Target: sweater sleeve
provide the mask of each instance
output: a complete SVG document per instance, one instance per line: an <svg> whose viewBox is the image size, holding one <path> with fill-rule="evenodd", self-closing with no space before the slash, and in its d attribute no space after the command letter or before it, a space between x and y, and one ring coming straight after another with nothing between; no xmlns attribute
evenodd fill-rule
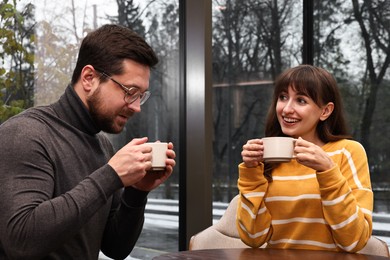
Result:
<svg viewBox="0 0 390 260"><path fill-rule="evenodd" d="M120 197L116 196L114 199L113 205L118 205L119 202L119 206L117 208L114 206L111 212L105 228L101 249L104 254L114 259L123 259L127 257L134 247L142 230L144 219L145 204L146 206L148 192L141 191L131 187L127 187L123 191ZM120 201L117 202L118 197Z"/></svg>
<svg viewBox="0 0 390 260"><path fill-rule="evenodd" d="M237 227L241 240L246 244L252 247L259 247L269 240L272 234L271 217L265 205L264 199L268 186L268 182L263 174L263 164L255 168L247 168L242 162L239 166L239 173L238 186L240 193L237 210Z"/></svg>
<svg viewBox="0 0 390 260"><path fill-rule="evenodd" d="M124 259L130 254L136 243L142 230L144 219L144 213L147 200L147 196L149 192L138 190L132 187L126 187L116 192L113 197L111 209L104 231L101 247L101 251L107 256L114 259ZM113 156L115 152L111 144L105 135L100 135L100 142L107 154L109 158ZM111 166L107 165L108 168L116 175L115 171Z"/></svg>
<svg viewBox="0 0 390 260"><path fill-rule="evenodd" d="M364 247L372 233L373 194L371 187L367 157L363 148L359 143L352 141L348 141L348 145L340 151L343 155L341 161L333 168L325 172L317 172L317 179L320 187L320 191L322 202L323 213L326 221L330 226L334 241L343 251L356 252L360 250Z"/></svg>
<svg viewBox="0 0 390 260"><path fill-rule="evenodd" d="M93 171L89 172L96 164L92 165L91 160L97 160L94 151L97 147L87 151L67 152L58 149L49 151L45 143L49 142L48 135L35 125L31 126L31 121L17 124L9 129L5 123L0 132L0 147L7 147L7 149L0 149L0 209L0 240L0 251L4 251L11 259L40 259L57 250L67 243L77 246L85 234L98 234L88 237L89 248L79 249L84 251L91 250L91 254L98 252L101 238L99 234L103 234L104 225L107 221L108 213L112 204L113 195L123 188L123 184L113 169L101 159L103 165ZM137 198L143 203L130 209L121 205L117 219L123 219L127 215L134 213L125 229L128 231L133 226L135 231L128 235L130 240L135 240L143 223L143 217L139 217L144 211L145 198ZM65 172L58 172L56 167L61 167L61 163L71 163L63 168L69 170ZM56 157L64 160L58 160L57 164L53 162L53 153L59 153ZM59 190L67 190L66 192L55 195ZM77 179L71 183L69 178ZM52 138L51 143L58 141ZM91 159L85 161L84 156ZM122 224L123 220L116 222Z"/></svg>

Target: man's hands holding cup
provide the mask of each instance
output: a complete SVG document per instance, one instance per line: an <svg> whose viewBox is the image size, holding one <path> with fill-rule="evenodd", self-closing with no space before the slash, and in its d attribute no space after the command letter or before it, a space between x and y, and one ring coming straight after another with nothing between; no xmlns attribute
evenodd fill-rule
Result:
<svg viewBox="0 0 390 260"><path fill-rule="evenodd" d="M167 179L173 173L173 168L176 164L175 159L176 155L173 149L173 145L170 141L168 144L168 148L166 152L167 156L165 169L161 171L157 171L147 174L152 168L152 148L145 144L148 140L147 136L142 138L135 138L121 149L112 157L108 163L117 173L125 187L132 186L137 189L145 191L151 191L157 187Z"/></svg>

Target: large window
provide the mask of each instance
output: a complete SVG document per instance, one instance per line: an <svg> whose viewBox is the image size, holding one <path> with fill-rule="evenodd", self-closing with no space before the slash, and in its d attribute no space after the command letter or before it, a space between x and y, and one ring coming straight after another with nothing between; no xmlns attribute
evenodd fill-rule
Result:
<svg viewBox="0 0 390 260"><path fill-rule="evenodd" d="M69 83L76 62L79 45L86 33L106 23L115 23L129 27L145 38L155 51L160 61L152 71L149 90L152 94L149 100L142 107L142 112L131 119L122 133L118 135L108 135L117 150L134 138L147 136L151 142L157 140L174 142L175 147L179 147L178 121L179 113L179 66L178 57L179 40L178 11L178 0L144 1L127 1L123 0L97 1L3 1L0 5L0 25L2 29L0 36L1 45L0 50L4 63L0 63L0 123L15 114L29 107L50 104L58 99ZM132 255L133 258L149 259L153 256L169 251L178 251L178 196L177 187L179 174L177 165L174 175L158 189L149 194L144 229ZM180 161L179 154L176 162Z"/></svg>
<svg viewBox="0 0 390 260"><path fill-rule="evenodd" d="M198 0L211 9L212 19L206 21L206 29L212 30L212 65L209 69L213 79L212 87L212 111L205 111L213 115L212 166L213 178L205 183L192 183L200 194L203 185L213 185L213 214L201 217L218 220L227 204L237 193L237 167L240 162L242 145L249 139L263 136L265 119L273 87L274 78L285 69L305 62L324 67L334 74L341 89L348 118L354 138L363 144L368 154L375 200L374 209L374 234L380 236L390 244L390 232L383 223L389 219L390 207L390 159L390 139L388 133L390 126L390 111L386 103L390 95L390 0L347 0ZM131 120L122 134L109 136L117 150L134 137L147 136L152 140L173 141L176 148L180 147L184 132L180 130L180 112L185 110L182 91L188 83L182 80L187 69L198 71L198 63L189 60L184 67L182 56L187 50L181 50L179 28L191 29L191 23L182 19L190 15L178 5L193 0L132 0L64 1L8 0L0 2L0 54L3 61L0 65L0 123L29 107L48 104L56 100L63 92L69 82L77 56L78 46L87 32L106 23L115 23L130 27L146 38L158 55L161 61L152 73L150 85L152 96L142 108L142 112ZM144 230L131 256L135 258L148 259L163 252L178 251L179 235L179 217L187 217L179 214L179 176L185 176L189 172L180 171L180 164L188 163L190 159L183 160L183 154L178 153L175 173L167 183L149 195ZM204 146L194 145L185 149L201 153ZM204 113L203 109L191 108L190 114ZM204 19L198 15L192 19ZM191 98L205 98L200 95Z"/></svg>
<svg viewBox="0 0 390 260"><path fill-rule="evenodd" d="M214 154L214 199L218 201L230 201L237 193L238 165L241 161L241 155L242 147L248 139L259 138L263 136L265 118L273 88L273 80L283 69L301 63L302 33L302 4L300 0L290 1L241 1L227 0L225 1L213 1L213 106L215 139L213 144Z"/></svg>
<svg viewBox="0 0 390 260"><path fill-rule="evenodd" d="M285 0L269 1L253 0L249 1L227 0L214 0L213 5L213 109L215 138L213 143L214 155L214 201L228 201L238 193L237 186L238 171L237 166L241 161L241 154L242 147L248 139L264 137L265 118L271 97L274 79L284 69L303 63L310 63L328 69L336 78L342 93L351 131L354 138L363 144L369 157L370 171L375 200L374 205L374 235L382 236L390 245L390 232L381 223L388 221L390 180L389 169L390 138L388 132L390 125L387 102L390 92L390 31L390 2L385 0L373 1L319 1Z"/></svg>
<svg viewBox="0 0 390 260"><path fill-rule="evenodd" d="M314 63L325 67L332 71L336 76L343 94L354 138L360 141L366 149L369 159L371 178L375 198L374 213L390 213L389 200L390 177L388 174L390 165L388 161L390 154L390 142L388 131L390 124L387 105L389 96L390 84L390 70L389 66L390 54L390 30L390 1L341 1L335 3L331 1L327 4L321 1L316 1L315 5L314 42Z"/></svg>

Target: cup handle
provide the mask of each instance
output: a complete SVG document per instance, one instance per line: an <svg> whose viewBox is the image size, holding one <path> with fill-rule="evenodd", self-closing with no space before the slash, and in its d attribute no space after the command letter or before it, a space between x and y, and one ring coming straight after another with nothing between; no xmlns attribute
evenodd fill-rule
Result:
<svg viewBox="0 0 390 260"><path fill-rule="evenodd" d="M293 140L293 144L295 148L295 142L299 139L294 138ZM293 151L293 155L292 158L295 159L296 157L296 155Z"/></svg>

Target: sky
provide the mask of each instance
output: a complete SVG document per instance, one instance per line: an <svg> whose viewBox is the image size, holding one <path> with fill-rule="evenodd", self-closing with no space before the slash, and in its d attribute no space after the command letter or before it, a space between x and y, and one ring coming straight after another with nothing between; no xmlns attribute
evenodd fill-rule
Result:
<svg viewBox="0 0 390 260"><path fill-rule="evenodd" d="M36 11L35 16L38 23L42 21L49 21L55 27L63 27L72 28L76 25L79 36L83 37L82 25L84 24L93 29L94 19L94 5L96 5L97 15L96 19L97 23L97 27L107 22L107 15L117 15L117 5L115 0L73 0L76 8L76 15L75 17L76 23L73 23L73 19L71 13L71 8L72 0L64 0L60 1L56 0L20 0L20 6L21 6L28 2L33 3L36 7Z"/></svg>

